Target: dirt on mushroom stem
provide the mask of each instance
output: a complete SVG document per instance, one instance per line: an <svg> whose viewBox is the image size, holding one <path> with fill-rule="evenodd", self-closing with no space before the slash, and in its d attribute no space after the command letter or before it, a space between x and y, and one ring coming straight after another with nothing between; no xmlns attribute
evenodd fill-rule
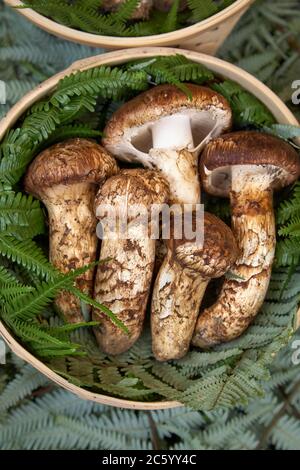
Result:
<svg viewBox="0 0 300 470"><path fill-rule="evenodd" d="M148 224L142 226L138 218L131 214L125 238L118 236L112 239L106 223L103 227L104 235L101 247L100 259L111 259L107 263L99 265L95 281L94 298L114 312L129 330L129 335L122 331L97 309L93 311L93 320L100 320L100 326L94 329L97 340L102 350L110 355L118 355L128 350L136 341L142 332L147 302L149 296L155 258L155 250L156 240L148 236ZM158 209L160 205L167 203L169 196L169 185L156 171L136 169L134 170L123 170L116 176L110 179L103 185L96 198L96 208L100 209L102 204L112 206L123 211L123 202L125 202L125 210L136 204L142 204L145 210L150 212L152 204L156 204ZM103 219L97 210L99 219Z"/></svg>
<svg viewBox="0 0 300 470"><path fill-rule="evenodd" d="M225 280L216 303L201 313L197 322L192 343L197 347L206 348L235 339L245 331L257 314L263 303L268 289L275 252L276 238L276 231L273 207L273 190L265 187L266 178L260 179L256 177L256 185L251 181L247 184L244 179L240 177L230 193L232 216L232 228L240 253L231 270L235 278Z"/></svg>
<svg viewBox="0 0 300 470"><path fill-rule="evenodd" d="M225 273L234 262L237 256L237 247L231 230L220 220L211 214L205 213L204 218L204 239L202 248L194 241L182 239L175 240L172 236L168 242L168 252L156 279L152 299L151 315L152 347L155 358L160 361L182 358L188 351L197 319L201 303L207 286L210 279L220 277Z"/></svg>
<svg viewBox="0 0 300 470"><path fill-rule="evenodd" d="M95 217L91 217L91 213L93 212L94 200L97 190L97 185L91 188L89 183L73 184L68 187L62 185L52 190L48 189L47 196L43 201L48 211L49 221L49 260L61 272L66 273L96 261L96 249L98 242L96 231L96 226L97 222ZM83 320L83 315L80 300L72 294L68 292L62 291L58 295L55 301L57 308L69 322L76 323ZM92 268L76 279L76 286L84 293L90 296L93 291L93 278L94 268ZM88 315L90 309L87 305L85 314Z"/></svg>
<svg viewBox="0 0 300 470"><path fill-rule="evenodd" d="M102 183L106 178L116 173L118 169L116 162L100 145L93 141L87 139L73 138L54 145L40 153L33 161L29 167L24 182L25 190L41 200L46 206L49 216L49 230L50 260L61 272L66 273L75 268L83 267L95 261L98 244L96 232L96 219L93 208L94 200L98 184ZM88 319L89 311L86 305L81 306L80 302L75 295L63 292L58 295L55 303L58 309L65 317L68 322L74 323ZM93 270L90 270L83 275L78 277L76 283L78 288L90 296L92 295L92 284Z"/></svg>
<svg viewBox="0 0 300 470"><path fill-rule="evenodd" d="M220 295L214 305L200 313L193 339L194 345L204 348L235 339L243 333L257 314L264 300L270 280L276 242L276 237L273 207L273 191L281 189L297 180L300 174L300 165L298 153L290 144L277 137L257 131L239 131L224 135L210 142L202 154L199 167L204 188L209 194L224 197L230 196L232 207L232 225L241 253L232 271L236 279L225 279Z"/></svg>

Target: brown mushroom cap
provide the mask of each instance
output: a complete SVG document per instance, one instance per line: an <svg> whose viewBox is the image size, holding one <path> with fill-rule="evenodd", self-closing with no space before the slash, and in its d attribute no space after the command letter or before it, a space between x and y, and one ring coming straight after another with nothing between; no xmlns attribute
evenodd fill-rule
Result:
<svg viewBox="0 0 300 470"><path fill-rule="evenodd" d="M195 240L176 239L171 235L170 240L167 241L170 250L172 251L176 260L182 267L194 272L198 273L205 279L217 278L222 276L234 263L238 255L238 248L232 232L228 226L217 217L205 211L204 216L204 239L202 248L196 245Z"/></svg>
<svg viewBox="0 0 300 470"><path fill-rule="evenodd" d="M61 142L50 147L39 154L32 163L27 172L25 179L25 190L30 193L38 197L43 189L62 184L67 185L86 182L89 183L99 183L105 178L116 173L118 169L117 165L114 159L102 146L91 140L78 138L74 138Z"/></svg>
<svg viewBox="0 0 300 470"><path fill-rule="evenodd" d="M300 172L300 160L297 152L292 146L280 138L267 134L254 131L241 131L220 136L208 143L203 152L200 161L200 173L206 191L214 195L228 197L231 187L231 167L243 165L258 166L265 169L270 178L272 189L277 190L290 184L299 178Z"/></svg>
<svg viewBox="0 0 300 470"><path fill-rule="evenodd" d="M95 201L95 208L104 203L113 205L119 203L120 199L126 197L126 204L129 206L138 205L140 204L148 208L154 203L157 204L163 204L169 198L169 186L166 180L156 171L140 169L125 169L120 171L117 175L113 176L106 181L97 195Z"/></svg>
<svg viewBox="0 0 300 470"><path fill-rule="evenodd" d="M229 130L232 122L232 114L230 106L226 99L221 95L209 88L192 84L185 84L192 94L191 99L177 87L169 84L157 86L139 95L126 103L115 112L104 131L103 145L111 152L119 158L129 161L135 160L139 153L143 155L147 154L152 147L151 125L163 117L179 114L188 115L190 120L196 146L206 134L203 130L203 126L209 127L208 121L218 122L223 131Z"/></svg>

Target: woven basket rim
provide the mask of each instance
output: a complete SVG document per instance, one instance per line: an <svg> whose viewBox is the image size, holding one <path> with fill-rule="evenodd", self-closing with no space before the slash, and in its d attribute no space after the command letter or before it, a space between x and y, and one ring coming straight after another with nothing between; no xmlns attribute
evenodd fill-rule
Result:
<svg viewBox="0 0 300 470"><path fill-rule="evenodd" d="M235 2L216 14L204 20L193 25L170 32L156 35L135 37L123 37L99 35L85 32L60 24L38 13L32 9L16 9L19 13L38 26L51 33L64 38L75 42L79 42L83 44L92 44L96 47L121 48L149 46L162 46L167 45L196 36L205 32L209 29L217 26L221 23L228 20L233 16L246 11L255 0L236 0ZM20 0L4 0L4 3L12 7L20 6Z"/></svg>
<svg viewBox="0 0 300 470"><path fill-rule="evenodd" d="M273 113L278 122L284 124L299 125L297 119L282 101L267 87L253 76L241 69L229 63L211 56L195 52L172 48L151 48L138 48L112 52L77 61L65 70L53 76L25 95L8 113L0 122L0 140L26 110L34 103L52 91L61 78L77 70L85 70L100 65L115 65L139 58L160 55L182 54L193 61L201 63L213 71L225 77L236 81L247 90L251 92L265 104ZM0 321L0 334L12 350L16 354L59 385L82 398L117 407L144 410L154 410L172 408L183 406L177 401L164 401L146 402L122 399L92 392L72 384L53 371L30 353L13 337L6 326Z"/></svg>

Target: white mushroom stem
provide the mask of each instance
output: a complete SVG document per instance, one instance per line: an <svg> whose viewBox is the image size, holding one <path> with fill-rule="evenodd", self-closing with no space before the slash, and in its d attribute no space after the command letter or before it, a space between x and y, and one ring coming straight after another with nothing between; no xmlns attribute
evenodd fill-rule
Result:
<svg viewBox="0 0 300 470"><path fill-rule="evenodd" d="M96 235L96 219L93 212L94 199L98 187L89 183L79 183L81 184L61 185L45 189L43 201L47 207L49 218L49 230L50 252L49 256L50 260L57 269L66 273L72 270L89 264L95 261L97 250L98 239ZM80 301L73 294L66 292L61 292L56 299L55 303L64 316L71 322L80 322L84 317L87 321L88 308L80 308ZM92 291L93 275L94 269L91 269L76 279L76 285L83 292L88 295L92 295Z"/></svg>
<svg viewBox="0 0 300 470"><path fill-rule="evenodd" d="M189 149L194 149L194 143L191 126L190 117L186 114L175 114L160 119L153 124L152 128L153 148L164 149L169 148L176 149L180 149L184 148Z"/></svg>
<svg viewBox="0 0 300 470"><path fill-rule="evenodd" d="M160 361L166 361L172 359L178 359L184 356L188 350L197 319L199 310L208 282L197 273L189 272L173 259L173 253L169 251L161 267L158 275L156 279L152 300L151 320L152 336L152 347L155 358Z"/></svg>
<svg viewBox="0 0 300 470"><path fill-rule="evenodd" d="M232 179L230 196L232 212L232 229L241 253L231 269L234 278L226 279L223 285L221 293L216 303L201 314L196 325L193 344L200 347L209 347L217 344L235 339L243 333L257 314L263 303L268 289L275 252L276 234L273 207L273 192L271 188L271 180L268 174L268 170L263 167L247 165L232 167Z"/></svg>
<svg viewBox="0 0 300 470"><path fill-rule="evenodd" d="M188 115L175 114L161 119L153 124L151 129L152 133L153 147L149 153L151 160L155 162L155 166L165 175L168 177L169 182L172 193L172 203L192 204L196 204L200 202L200 189L197 165L198 163L198 152L188 150L194 148L194 144L190 119Z"/></svg>

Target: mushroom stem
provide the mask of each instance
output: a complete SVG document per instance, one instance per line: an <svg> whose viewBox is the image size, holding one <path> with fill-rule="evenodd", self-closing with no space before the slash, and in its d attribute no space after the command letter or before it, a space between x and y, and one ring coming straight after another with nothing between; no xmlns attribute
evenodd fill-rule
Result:
<svg viewBox="0 0 300 470"><path fill-rule="evenodd" d="M202 348L211 347L217 344L235 339L248 327L257 314L263 303L266 295L270 280L275 251L276 237L275 221L273 209L273 193L269 179L263 168L250 170L250 166L232 168L232 189L230 193L232 216L232 229L240 251L240 255L231 269L234 278L225 280L217 302L200 315L196 327L192 344Z"/></svg>
<svg viewBox="0 0 300 470"><path fill-rule="evenodd" d="M168 180L171 190L171 195L170 204L196 204L200 203L200 186L197 168L198 157L196 153L190 152L184 149L180 150L168 149L150 149L149 156L157 161L155 166Z"/></svg>
<svg viewBox="0 0 300 470"><path fill-rule="evenodd" d="M49 217L50 237L49 257L54 266L60 271L65 273L91 263L95 261L98 241L96 234L96 218L92 217L94 200L97 188L96 185L92 186L88 183L81 183L67 187L62 185L56 186L52 192L49 188L44 202L47 208ZM73 294L66 292L61 292L56 299L56 306L69 321L76 322L82 321L83 312L80 308L80 302ZM92 295L93 269L90 269L84 274L80 276L76 279L76 286L83 292L88 295ZM89 313L87 308L84 313Z"/></svg>
<svg viewBox="0 0 300 470"><path fill-rule="evenodd" d="M109 354L115 355L123 353L131 347L141 334L146 310L147 300L149 295L155 259L155 234L159 218L158 213L169 198L169 190L167 182L157 172L146 170L137 169L133 170L122 170L119 175L111 178L103 185L96 197L96 215L102 223L103 237L100 256L101 261L107 259L111 260L99 265L95 281L94 295L95 299L112 310L129 330L129 335L123 331L97 310L93 310L93 318L100 321L100 326L95 329L96 338L102 350ZM109 206L113 211L113 224L106 220L102 208ZM157 208L157 217L151 217L151 212L153 205Z"/></svg>
<svg viewBox="0 0 300 470"><path fill-rule="evenodd" d="M145 309L149 293L155 257L155 241L147 238L140 240L136 238L136 233L129 234L127 239L103 240L101 248L101 259L109 259L111 260L99 266L95 283L94 298L109 307L128 328L129 334L125 333L111 322L100 319L101 326L94 329L97 340L103 351L112 355L118 355L129 349L136 341L140 335L143 327ZM99 315L94 311L94 319L99 321Z"/></svg>
<svg viewBox="0 0 300 470"><path fill-rule="evenodd" d="M73 138L56 144L48 148L39 154L31 164L25 176L24 185L26 191L43 201L48 210L50 235L50 260L61 272L66 273L75 268L83 267L95 260L97 253L96 219L94 213L94 200L97 186L102 183L110 176L117 173L118 168L114 159L99 145L95 142L87 139ZM64 292L59 294L56 303L66 320L72 323L85 320L89 315L89 310L86 304L81 304L77 297ZM90 270L77 279L77 287L88 295L92 295L92 284L93 270Z"/></svg>
<svg viewBox="0 0 300 470"><path fill-rule="evenodd" d="M197 165L199 155L204 146L213 138L231 127L232 113L229 104L224 97L208 88L190 84L184 84L190 92L189 96L175 86L170 84L156 86L127 102L115 112L105 128L103 143L108 150L118 158L125 161L142 163L144 167L151 169L158 169L169 182L171 193L170 203L187 204L194 204L199 203L200 195L200 184Z"/></svg>
<svg viewBox="0 0 300 470"><path fill-rule="evenodd" d="M152 347L155 358L160 361L166 361L172 359L178 359L184 356L188 350L197 319L200 307L208 282L200 276L198 272L188 272L178 263L174 261L172 252L169 251L161 267L156 281L152 304L151 322L152 324ZM178 318L179 324L173 320Z"/></svg>
<svg viewBox="0 0 300 470"><path fill-rule="evenodd" d="M160 170L164 175L168 177L169 183L172 190L171 199L171 203L192 204L200 203L200 186L198 172L198 153L186 150L194 148L194 143L189 115L181 115L175 114L161 119L153 124L151 129L152 133L153 147L149 153L150 157L155 164L156 168Z"/></svg>
<svg viewBox="0 0 300 470"><path fill-rule="evenodd" d="M188 115L175 114L175 115L168 116L161 119L153 124L152 128L153 148L171 148L175 149L186 148L194 148L194 142L192 132L190 119Z"/></svg>
<svg viewBox="0 0 300 470"><path fill-rule="evenodd" d="M235 240L231 231L222 221L208 213L204 213L203 228L198 227L196 237L191 240L184 237L177 239L175 235L175 227L173 227L171 236L167 243L168 250L167 255L156 279L152 299L151 319L152 339L152 346L154 355L157 360L164 361L182 358L188 351L202 300L209 280L220 277L228 270L237 257L237 249ZM193 212L193 227L195 222L199 225L199 215ZM203 243L197 239L202 232L203 236Z"/></svg>

